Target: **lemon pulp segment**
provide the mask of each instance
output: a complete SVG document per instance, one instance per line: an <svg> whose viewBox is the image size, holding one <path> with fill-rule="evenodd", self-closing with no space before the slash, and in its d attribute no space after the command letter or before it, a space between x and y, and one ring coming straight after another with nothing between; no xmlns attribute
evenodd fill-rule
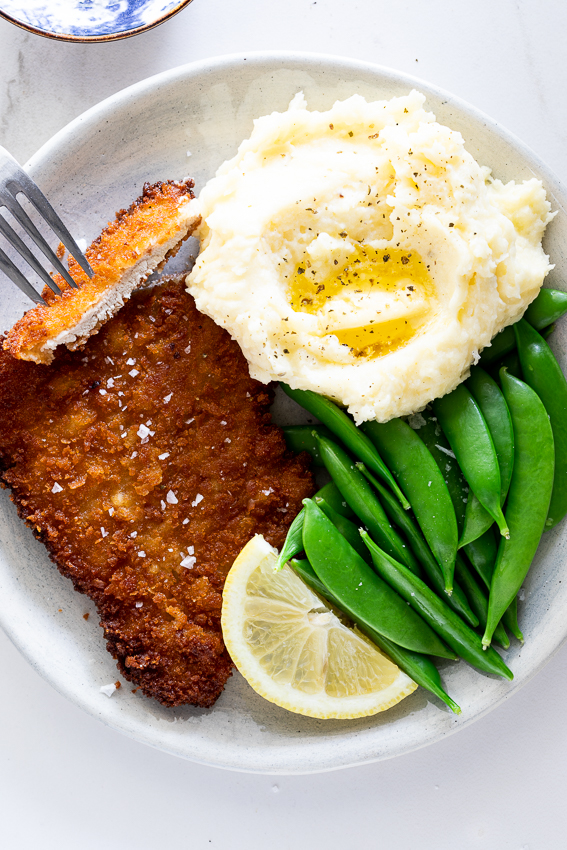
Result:
<svg viewBox="0 0 567 850"><path fill-rule="evenodd" d="M273 572L277 553L261 536L256 536L241 552L228 575L223 596L222 627L227 648L238 669L255 690L269 700L289 710L315 717L328 718L346 718L370 715L394 705L414 690L417 686L363 635L345 625L338 617L287 565L281 571Z"/></svg>

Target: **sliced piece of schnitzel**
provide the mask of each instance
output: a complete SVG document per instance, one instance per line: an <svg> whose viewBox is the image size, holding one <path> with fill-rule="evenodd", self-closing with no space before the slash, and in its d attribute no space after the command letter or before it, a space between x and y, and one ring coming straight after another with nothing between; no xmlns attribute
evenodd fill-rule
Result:
<svg viewBox="0 0 567 850"><path fill-rule="evenodd" d="M229 334L197 311L181 277L139 292L79 351L60 350L50 367L23 362L0 348L0 475L21 515L45 544L61 572L96 602L109 649L125 677L165 705L213 705L233 667L220 634L221 595L225 577L237 554L254 533L262 533L273 545L281 547L289 524L313 489L307 455L292 456L286 449L281 430L270 423L271 390L250 378L246 361Z"/></svg>
<svg viewBox="0 0 567 850"><path fill-rule="evenodd" d="M192 189L195 182L188 180L181 183L172 181L144 185L143 194L126 210L119 211L114 222L110 222L85 253L95 275L90 279L73 258L69 256L69 271L80 289L73 289L58 275L52 276L63 292L58 297L46 286L42 294L47 306L39 305L31 309L18 321L7 335L3 345L15 358L50 364L57 346L64 345L71 349L80 348L91 334L96 333L102 324L117 312L134 290L176 253L183 241L194 231L200 220Z"/></svg>

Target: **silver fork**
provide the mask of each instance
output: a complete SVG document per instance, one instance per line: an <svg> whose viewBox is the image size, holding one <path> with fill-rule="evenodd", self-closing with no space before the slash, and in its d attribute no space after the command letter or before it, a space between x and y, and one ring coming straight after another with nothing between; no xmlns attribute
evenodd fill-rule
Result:
<svg viewBox="0 0 567 850"><path fill-rule="evenodd" d="M48 225L89 277L93 277L93 272L88 262L71 235L44 195L11 155L0 145L0 207L5 207L52 264L54 268L72 288L78 288L72 277L17 200L18 195L23 194L32 204ZM4 217L0 214L0 232L10 244L57 296L62 291ZM45 304L44 300L10 258L0 248L0 270L5 273L16 286L36 303Z"/></svg>

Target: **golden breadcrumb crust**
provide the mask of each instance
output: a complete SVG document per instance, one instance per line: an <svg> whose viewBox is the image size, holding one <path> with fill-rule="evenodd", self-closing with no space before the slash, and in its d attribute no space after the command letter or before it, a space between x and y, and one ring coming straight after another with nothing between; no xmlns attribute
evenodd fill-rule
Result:
<svg viewBox="0 0 567 850"><path fill-rule="evenodd" d="M172 181L144 185L142 195L126 210L120 210L85 253L95 275L90 279L70 255L69 260L70 275L79 285L79 289L72 289L60 275L52 275L63 294L57 296L46 286L41 294L48 306L38 305L27 312L14 326L6 336L4 346L15 358L50 363L54 352L45 344L56 339L60 334L78 327L86 313L105 301L120 284L125 274L139 265L142 273L136 285L143 283L152 272L163 265L164 260L158 264L145 263L159 248L176 239L175 244L167 253L166 259L175 254L181 244L194 230L200 220L199 215L188 215L187 208L194 196L192 192L193 180L180 183ZM69 348L80 347L85 343L79 331L78 338ZM86 336L98 331L102 321L96 323ZM117 309L125 299L118 298Z"/></svg>
<svg viewBox="0 0 567 850"><path fill-rule="evenodd" d="M272 545L282 546L288 526L314 488L307 454L295 456L287 451L281 430L270 423L271 391L249 377L247 362L227 332L198 312L181 279L167 279L162 285L136 292L126 306L77 352L61 349L50 367L23 362L0 348L0 459L2 483L10 488L19 513L45 545L62 574L96 602L108 647L124 677L168 707L187 703L210 707L220 694L233 666L220 633L221 595L225 577L237 554L253 535L261 532Z"/></svg>

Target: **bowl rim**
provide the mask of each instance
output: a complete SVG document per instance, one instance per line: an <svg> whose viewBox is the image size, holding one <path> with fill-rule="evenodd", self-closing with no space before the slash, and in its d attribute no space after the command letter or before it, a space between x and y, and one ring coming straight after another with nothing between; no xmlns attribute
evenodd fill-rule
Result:
<svg viewBox="0 0 567 850"><path fill-rule="evenodd" d="M180 0L177 5L155 20L142 26L127 30L93 36L76 36L71 34L50 32L39 28L15 18L0 8L0 17L23 30L42 37L62 42L75 43L101 43L122 40L151 30L176 15L192 2L192 0Z"/></svg>
<svg viewBox="0 0 567 850"><path fill-rule="evenodd" d="M80 127L83 132L90 123L96 123L113 112L118 105L122 108L141 97L149 95L165 85L209 71L232 70L244 63L262 65L269 61L292 64L332 64L335 68L346 67L352 72L358 69L423 91L449 103L485 126L521 154L530 170L538 169L538 176L558 191L547 191L553 203L564 212L567 207L567 194L561 182L549 167L528 146L480 110L441 88L411 75L369 62L323 53L296 51L269 50L224 54L185 64L149 77L114 94L95 105L70 122L45 143L28 161L25 167L32 173L63 147ZM31 664L59 692L112 728L151 746L198 763L246 773L263 773L273 775L319 773L378 761L411 752L442 739L464 728L487 714L509 698L543 668L567 640L567 631L555 641L545 657L538 659L534 666L520 681L516 680L493 702L467 719L463 719L440 732L385 753L375 752L361 758L353 754L331 764L320 764L309 767L301 766L296 759L287 767L254 764L242 765L207 757L202 753L189 754L177 752L165 742L157 742L141 731L138 724L123 725L101 715L86 699L82 699L54 681L12 636L10 628L2 624L8 635ZM563 203L558 199L558 194L564 197Z"/></svg>

